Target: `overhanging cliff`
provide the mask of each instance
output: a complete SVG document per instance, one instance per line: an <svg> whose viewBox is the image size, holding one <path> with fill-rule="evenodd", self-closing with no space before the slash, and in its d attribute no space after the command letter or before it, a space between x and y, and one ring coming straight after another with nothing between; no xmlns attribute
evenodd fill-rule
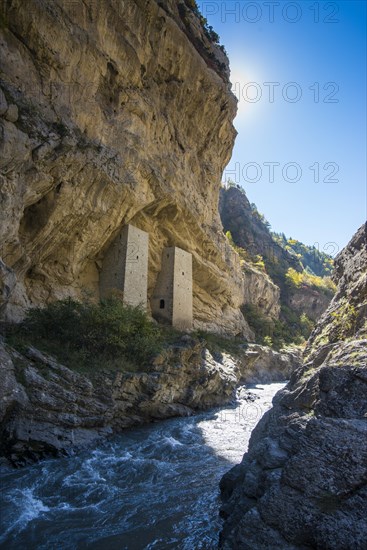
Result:
<svg viewBox="0 0 367 550"><path fill-rule="evenodd" d="M236 101L228 87L228 61L222 50L210 40L189 3L179 0L86 1L79 4L62 0L11 0L3 4L1 24L1 222L1 304L3 316L8 320L21 319L26 308L71 295L79 297L86 292L98 298L98 281L104 253L123 226L130 223L150 234L148 296L152 295L160 268L162 249L166 246L179 246L193 254L194 317L197 327L252 336L239 308L243 300L243 282L238 259L225 239L218 213L218 199L222 172L230 157L235 136L232 122L236 112Z"/></svg>

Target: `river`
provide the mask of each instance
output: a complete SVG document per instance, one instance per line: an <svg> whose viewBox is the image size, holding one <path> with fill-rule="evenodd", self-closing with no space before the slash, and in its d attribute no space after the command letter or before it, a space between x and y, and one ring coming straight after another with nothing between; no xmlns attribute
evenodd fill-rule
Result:
<svg viewBox="0 0 367 550"><path fill-rule="evenodd" d="M270 408L272 397L284 384L255 385L250 391L254 400L250 401L244 388L239 388L236 404L189 417L172 419L129 430L94 448L68 458L52 459L18 470L1 470L1 513L0 548L8 550L72 550L76 549L113 550L158 550L168 549L191 550L211 550L217 547L221 522L218 516L220 503L218 486L222 475L240 461L247 447L251 431L265 411Z"/></svg>

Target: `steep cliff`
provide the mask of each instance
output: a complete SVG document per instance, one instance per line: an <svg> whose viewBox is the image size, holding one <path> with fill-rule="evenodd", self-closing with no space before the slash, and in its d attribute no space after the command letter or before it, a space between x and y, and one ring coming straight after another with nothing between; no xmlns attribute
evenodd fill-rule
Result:
<svg viewBox="0 0 367 550"><path fill-rule="evenodd" d="M85 291L98 299L99 276L105 252L123 226L129 222L150 234L148 296L152 296L160 269L163 246L175 245L193 253L194 316L197 327L243 334L250 338L251 332L239 308L243 300L243 282L238 259L224 238L218 212L218 202L221 174L230 157L235 135L232 121L236 112L236 99L230 91L228 61L221 48L210 39L191 3L183 0L118 0L71 2L64 0L9 0L2 4L1 29L0 137L1 203L0 237L1 241L0 292L2 316L8 320L20 320L27 308L71 295L79 298Z"/></svg>
<svg viewBox="0 0 367 550"><path fill-rule="evenodd" d="M250 304L254 305L266 316L273 319L278 319L279 317L281 307L280 298L280 289L265 272L258 269L253 265L248 262L243 265L244 289L244 304Z"/></svg>
<svg viewBox="0 0 367 550"><path fill-rule="evenodd" d="M221 485L224 504L221 512L226 519L221 539L221 549L267 549L271 548L294 549L316 548L321 550L364 549L367 538L366 506L367 498L367 241L367 224L364 224L336 260L335 276L339 283L337 293L312 335L305 350L303 366L292 375L290 382L273 400L273 408L262 419L252 434L249 449L241 464L232 469L222 480Z"/></svg>
<svg viewBox="0 0 367 550"><path fill-rule="evenodd" d="M315 322L319 320L322 315L327 308L331 300L331 293L326 293L307 285L303 285L298 288L292 288L289 292L289 294L286 298L285 302L290 308L296 312L306 314L308 318Z"/></svg>

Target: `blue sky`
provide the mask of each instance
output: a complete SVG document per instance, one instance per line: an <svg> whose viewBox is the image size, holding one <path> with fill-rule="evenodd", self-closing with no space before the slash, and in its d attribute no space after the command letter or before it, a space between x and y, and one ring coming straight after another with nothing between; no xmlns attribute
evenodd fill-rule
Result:
<svg viewBox="0 0 367 550"><path fill-rule="evenodd" d="M364 0L323 1L303 0L292 2L285 0L246 0L206 1L198 0L198 7L218 34L227 51L230 60L233 89L240 100L235 124L238 134L232 158L224 173L223 179L230 178L244 187L249 198L267 218L275 231L281 231L310 245L315 244L322 250L335 253L344 246L367 217L366 176L366 4Z"/></svg>

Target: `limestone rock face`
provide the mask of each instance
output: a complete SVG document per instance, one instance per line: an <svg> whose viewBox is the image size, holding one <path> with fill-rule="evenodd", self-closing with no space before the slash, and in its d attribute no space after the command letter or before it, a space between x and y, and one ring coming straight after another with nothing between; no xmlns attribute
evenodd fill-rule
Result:
<svg viewBox="0 0 367 550"><path fill-rule="evenodd" d="M280 300L280 289L270 278L266 273L257 269L250 264L243 267L244 287L244 304L252 304L258 307L263 314L273 319L278 319L279 317L281 307Z"/></svg>
<svg viewBox="0 0 367 550"><path fill-rule="evenodd" d="M190 415L196 411L224 404L232 400L238 383L261 381L284 381L298 364L298 358L291 355L287 356L261 346L250 346L240 357L235 359L224 353L214 357L205 346L205 342L200 342L185 335L180 343L163 351L146 372L105 371L102 366L98 372L83 374L72 371L34 348L28 348L24 355L0 344L0 454L13 464L20 465L51 455L55 456L71 452L91 444L97 440L132 426L163 418Z"/></svg>
<svg viewBox="0 0 367 550"><path fill-rule="evenodd" d="M28 400L25 391L18 383L16 378L14 365L10 357L1 344L0 345L0 385L1 389L0 410L0 423L6 423L13 410L20 406L28 405Z"/></svg>
<svg viewBox="0 0 367 550"><path fill-rule="evenodd" d="M339 283L336 295L311 336L305 351L303 367L296 370L286 388L275 396L272 409L264 416L252 434L248 453L244 455L242 463L231 470L221 481L223 504L222 515L226 518L220 545L223 549L254 549L264 550L268 548L338 550L342 548L364 549L367 538L366 506L367 502L367 226L365 223L336 259L336 278Z"/></svg>
<svg viewBox="0 0 367 550"><path fill-rule="evenodd" d="M305 286L292 289L288 301L289 307L298 312L301 312L306 314L308 318L314 321L318 321L327 308L330 302L330 296L318 290Z"/></svg>
<svg viewBox="0 0 367 550"><path fill-rule="evenodd" d="M1 285L2 312L7 321L21 319L26 308L71 295L79 298L86 291L98 298L99 274L105 252L124 225L130 223L150 234L148 297L152 296L160 268L162 250L166 246L177 246L193 254L194 319L199 327L251 337L251 332L239 309L243 299L243 282L238 259L224 238L218 212L218 202L221 174L230 157L235 135L232 122L236 112L236 99L230 91L228 61L222 50L208 38L189 2L182 0L121 0L70 2L66 0L11 0L2 6L1 45L0 141L1 199L0 237L3 275L7 278Z"/></svg>
<svg viewBox="0 0 367 550"><path fill-rule="evenodd" d="M301 366L302 360L300 349L296 348L278 352L269 347L255 344L250 344L247 348L241 363L241 381L247 384L261 384L275 382L284 382L289 379L295 370Z"/></svg>

